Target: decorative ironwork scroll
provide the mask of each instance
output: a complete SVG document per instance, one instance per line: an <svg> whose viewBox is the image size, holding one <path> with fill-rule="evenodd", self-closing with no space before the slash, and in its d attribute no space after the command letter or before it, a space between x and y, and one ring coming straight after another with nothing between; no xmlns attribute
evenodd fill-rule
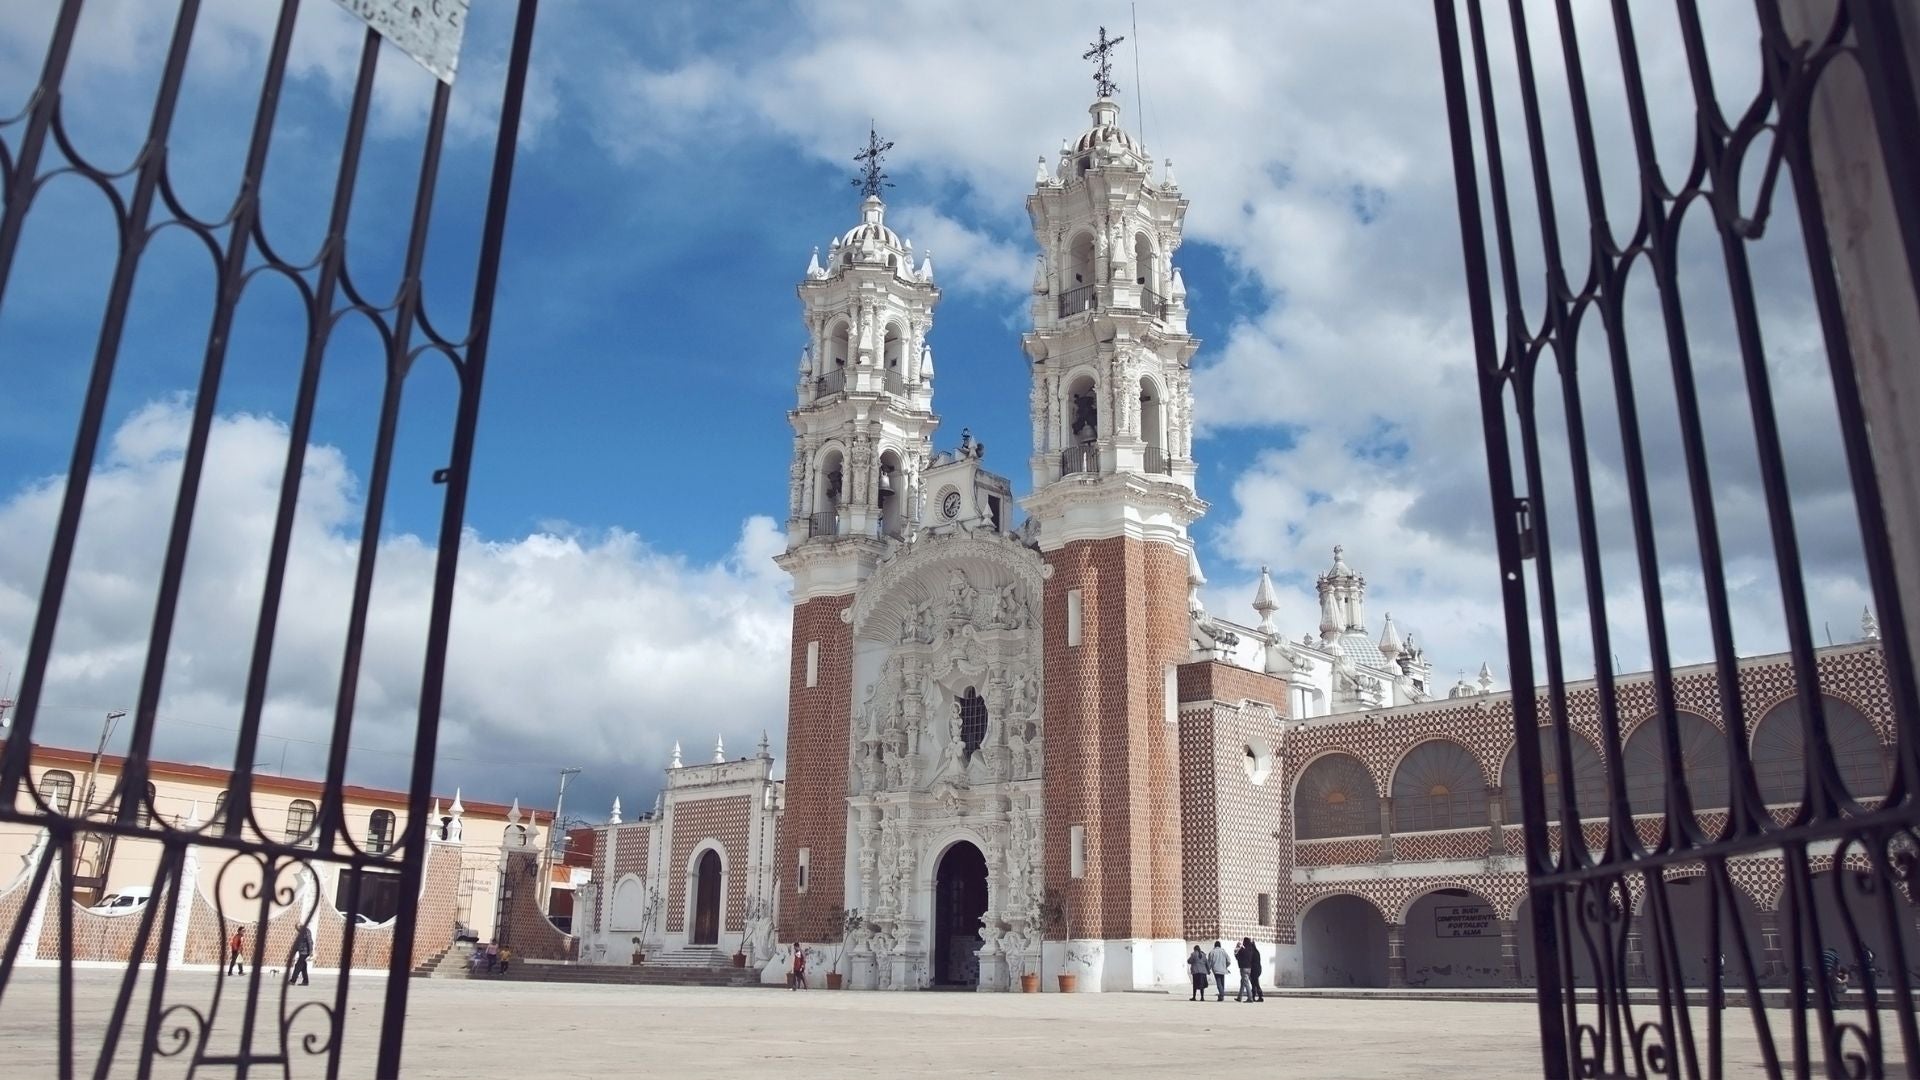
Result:
<svg viewBox="0 0 1920 1080"><path fill-rule="evenodd" d="M98 1077L127 1062L128 1041L143 1077L168 1058L187 1062L192 1072L340 1075L358 925L347 917L337 942L340 970L332 998L292 999L286 980L261 974L288 959L289 942L262 932L277 909L289 939L312 927L320 870L339 875L349 913L367 870L391 873L401 897L419 896L427 863L429 809L454 582L537 0L518 0L512 29L467 324L453 329L430 321L422 270L449 112L450 82L434 83L397 288L388 299L368 294L356 280L345 242L367 139L383 39L369 28L358 55L322 240L302 257L271 239L263 215L262 183L290 65L300 0L279 3L241 167L227 204L216 215L202 216L182 205L168 150L190 132L174 122L192 68L199 0L180 0L152 99L130 104L150 117L133 163L113 169L93 160L67 123L82 0L64 0L55 17L36 87L22 112L0 120L0 302L13 275L36 271L15 257L47 181L78 182L105 203L118 237L83 400L72 422L72 452L10 731L0 756L0 820L37 827L41 836L0 964L0 1009L21 992L20 963L48 933L58 940L58 1074L70 1078L86 1056ZM70 814L35 791L29 770L82 515L124 344L134 280L160 231L182 230L201 243L214 262L213 310L177 312L181 325L208 325L179 482L155 593L154 616L126 754L112 792ZM192 615L180 604L187 554L235 317L243 296L261 278L289 282L302 303L301 370L234 751L230 788L209 822L167 822L154 811L148 760L172 636ZM381 394L364 406L379 416L323 793L295 833L257 820L253 777L304 463L322 371L337 358L335 329L361 321L376 333L385 374ZM422 363L449 365L459 386L440 489L438 548L405 818L391 845L377 851L352 834L343 812L351 724L404 384ZM76 861L102 838L158 849L148 900L133 919L133 939L101 1044L75 1045ZM382 1008L361 1011L377 1029L377 1073L398 1076L416 934L415 905L401 902L393 923ZM207 983L168 954L202 895L193 883L201 860L214 865L215 928L241 928L239 965L223 939L219 960L249 974Z"/></svg>
<svg viewBox="0 0 1920 1080"><path fill-rule="evenodd" d="M1518 769L1544 1069L1552 1077L1716 1076L1757 1065L1769 1076L1919 1076L1916 838L1920 831L1920 715L1895 570L1895 545L1916 542L1890 535L1858 379L1868 342L1851 321L1823 168L1832 165L1837 125L1855 124L1888 193L1878 224L1901 250L1894 277L1873 282L1912 302L1920 259L1920 110L1901 24L1912 8L1886 0L1718 5L1708 16L1738 15L1757 32L1710 33L1697 0L1657 4L1434 0L1513 677ZM1859 724L1821 693L1803 543L1810 516L1791 499L1788 413L1776 391L1783 336L1765 305L1785 268L1799 281L1832 389L1833 422L1879 628L1891 717L1891 783L1863 792L1881 770L1858 762ZM1750 428L1771 574L1793 678L1796 759L1781 766L1778 733L1753 741L1765 703L1742 700L1730 551L1742 540L1722 515L1728 460L1708 453L1713 422L1731 415ZM1695 552L1723 729L1681 710L1673 693L1677 621L1664 572L1691 568ZM1569 690L1591 647L1605 796L1569 722ZM1613 652L1644 627L1652 684L1629 717ZM1594 464L1603 450L1616 463L1625 511L1604 521ZM1710 381L1702 322L1729 319L1720 382ZM1678 423L1677 448L1663 459L1648 454L1650 424ZM1750 899L1758 867L1777 877L1777 903L1761 912ZM1827 96L1844 90L1861 106L1839 117ZM1697 238L1708 254L1689 261L1683 236ZM1601 844L1555 842L1583 833Z"/></svg>

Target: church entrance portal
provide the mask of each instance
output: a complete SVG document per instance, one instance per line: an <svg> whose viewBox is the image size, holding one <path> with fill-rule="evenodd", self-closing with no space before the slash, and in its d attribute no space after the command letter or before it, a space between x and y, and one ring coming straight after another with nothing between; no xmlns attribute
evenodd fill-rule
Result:
<svg viewBox="0 0 1920 1080"><path fill-rule="evenodd" d="M701 857L697 865L696 874L693 930L690 943L698 945L718 944L721 891L721 861L717 852L709 848Z"/></svg>
<svg viewBox="0 0 1920 1080"><path fill-rule="evenodd" d="M979 977L978 950L981 944L979 933L988 904L987 867L981 851L970 842L955 843L942 857L936 870L932 969L934 985L943 986L977 986Z"/></svg>

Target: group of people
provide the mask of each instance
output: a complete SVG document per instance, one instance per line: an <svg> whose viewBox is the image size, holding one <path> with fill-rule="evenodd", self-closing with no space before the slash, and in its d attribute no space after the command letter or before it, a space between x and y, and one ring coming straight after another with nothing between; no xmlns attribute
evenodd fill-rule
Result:
<svg viewBox="0 0 1920 1080"><path fill-rule="evenodd" d="M500 945L496 943L488 943L484 945L476 944L473 948L469 960L471 975L488 974L505 975L509 969L512 955L510 946Z"/></svg>
<svg viewBox="0 0 1920 1080"><path fill-rule="evenodd" d="M1234 1000L1242 1002L1265 1001L1260 985L1262 961L1258 948L1250 938L1243 938L1230 955L1218 939L1209 953L1196 943L1187 960L1192 982L1190 1001L1204 1001L1209 977L1214 981L1217 1001L1225 1001L1226 976L1237 967L1240 975L1239 987Z"/></svg>
<svg viewBox="0 0 1920 1080"><path fill-rule="evenodd" d="M298 981L302 985L310 985L309 961L314 948L313 938L310 927L302 924L295 935L288 960L288 984ZM246 931L244 927L236 927L230 941L230 958L226 975L245 975L243 959L246 954Z"/></svg>

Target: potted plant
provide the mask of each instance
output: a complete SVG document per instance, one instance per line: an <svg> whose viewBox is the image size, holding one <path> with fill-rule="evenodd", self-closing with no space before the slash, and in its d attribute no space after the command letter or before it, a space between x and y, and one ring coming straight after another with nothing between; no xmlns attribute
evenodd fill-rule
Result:
<svg viewBox="0 0 1920 1080"><path fill-rule="evenodd" d="M632 937L631 940L633 947L631 962L635 967L643 964L645 960L644 946L640 937Z"/></svg>
<svg viewBox="0 0 1920 1080"><path fill-rule="evenodd" d="M1040 979L1038 973L1030 970L1023 970L1019 978L1020 988L1023 993L1038 993Z"/></svg>
<svg viewBox="0 0 1920 1080"><path fill-rule="evenodd" d="M861 927L863 920L858 909L847 909L835 908L831 914L829 945L833 946L826 981L828 990L837 990L842 987L843 977L839 967L845 948L845 942L848 935Z"/></svg>
<svg viewBox="0 0 1920 1080"><path fill-rule="evenodd" d="M1042 925L1042 963L1044 963L1044 946L1047 939L1057 933L1069 947L1065 956L1069 962L1073 955L1070 948L1071 934L1070 907L1063 892L1056 887L1049 887L1044 892L1040 909ZM1073 993L1077 987L1077 972L1063 971L1057 974L1058 985L1060 993Z"/></svg>

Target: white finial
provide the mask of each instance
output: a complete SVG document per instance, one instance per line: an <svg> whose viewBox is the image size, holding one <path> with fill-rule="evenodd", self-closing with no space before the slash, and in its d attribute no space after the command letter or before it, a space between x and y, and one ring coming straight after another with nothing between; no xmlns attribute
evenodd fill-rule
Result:
<svg viewBox="0 0 1920 1080"><path fill-rule="evenodd" d="M819 257L819 248L814 246L806 274L809 279L818 279L826 276L820 264Z"/></svg>
<svg viewBox="0 0 1920 1080"><path fill-rule="evenodd" d="M681 745L677 739L673 746L672 756L670 768L678 769L682 767L682 756Z"/></svg>
<svg viewBox="0 0 1920 1080"><path fill-rule="evenodd" d="M1494 680L1488 663L1483 661L1477 680L1482 694L1491 694Z"/></svg>
<svg viewBox="0 0 1920 1080"><path fill-rule="evenodd" d="M612 825L617 825L623 823L621 804L620 798L616 796L613 801L610 817L608 823Z"/></svg>
<svg viewBox="0 0 1920 1080"><path fill-rule="evenodd" d="M653 810L653 817L658 818L663 811L663 805L664 791L656 791L656 799Z"/></svg>
<svg viewBox="0 0 1920 1080"><path fill-rule="evenodd" d="M1861 626L1863 640L1877 640L1882 636L1877 618L1873 613L1870 607L1863 607Z"/></svg>
<svg viewBox="0 0 1920 1080"><path fill-rule="evenodd" d="M1396 660L1405 650L1395 626L1390 611L1385 615L1385 621L1382 633L1378 643L1379 650L1389 662Z"/></svg>
<svg viewBox="0 0 1920 1080"><path fill-rule="evenodd" d="M197 797L191 802L188 816L186 820L185 825L189 828L202 824Z"/></svg>
<svg viewBox="0 0 1920 1080"><path fill-rule="evenodd" d="M926 282L932 282L934 274L933 263L930 249L924 253L924 259L918 274L919 280Z"/></svg>
<svg viewBox="0 0 1920 1080"><path fill-rule="evenodd" d="M1164 185L1169 188L1177 188L1179 185L1175 175L1173 159L1167 158L1165 161L1165 174Z"/></svg>
<svg viewBox="0 0 1920 1080"><path fill-rule="evenodd" d="M764 728L757 748L759 757L764 758L770 758L770 740L767 732Z"/></svg>
<svg viewBox="0 0 1920 1080"><path fill-rule="evenodd" d="M464 814L465 810L464 806L461 800L461 788L456 787L456 793L452 803L449 808L449 813L456 817Z"/></svg>
<svg viewBox="0 0 1920 1080"><path fill-rule="evenodd" d="M522 815L517 796L511 805L507 820L510 825L517 824L521 821Z"/></svg>
<svg viewBox="0 0 1920 1080"><path fill-rule="evenodd" d="M434 827L438 827L440 820L443 816L439 800L436 796L433 802L430 817L430 821Z"/></svg>
<svg viewBox="0 0 1920 1080"><path fill-rule="evenodd" d="M922 380L930 383L934 375L933 352L930 345L923 345L920 373Z"/></svg>
<svg viewBox="0 0 1920 1080"><path fill-rule="evenodd" d="M1187 288L1180 270L1177 266L1174 270L1171 291L1171 295L1174 299L1183 301L1187 294Z"/></svg>
<svg viewBox="0 0 1920 1080"><path fill-rule="evenodd" d="M724 741L723 737L717 737L716 744L714 750L713 763L724 763L725 759Z"/></svg>
<svg viewBox="0 0 1920 1080"><path fill-rule="evenodd" d="M1038 164L1035 179L1036 185L1044 185L1049 179L1045 157L1042 155L1038 157Z"/></svg>
<svg viewBox="0 0 1920 1080"><path fill-rule="evenodd" d="M1267 567L1264 564L1261 568L1259 581L1252 607L1260 617L1259 629L1270 634L1274 633L1276 628L1273 619L1273 614L1278 608L1275 592L1272 585Z"/></svg>

